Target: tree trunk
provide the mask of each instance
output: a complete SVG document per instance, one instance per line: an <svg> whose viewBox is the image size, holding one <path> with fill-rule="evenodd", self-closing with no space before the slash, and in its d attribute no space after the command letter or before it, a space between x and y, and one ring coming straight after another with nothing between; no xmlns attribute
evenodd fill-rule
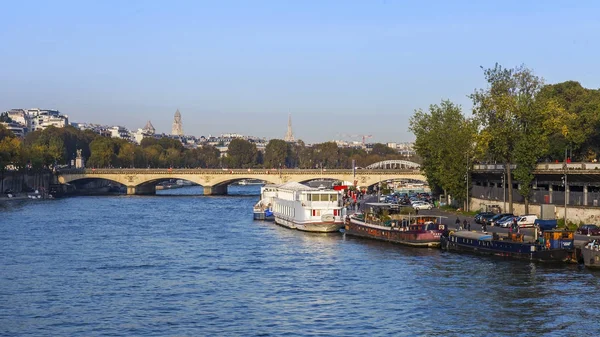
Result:
<svg viewBox="0 0 600 337"><path fill-rule="evenodd" d="M449 200L448 196L447 191L448 190L444 189L444 193L445 201L446 205L449 205Z"/></svg>
<svg viewBox="0 0 600 337"><path fill-rule="evenodd" d="M525 210L524 214L529 214L529 197L525 197L527 198L524 198L524 212Z"/></svg>
<svg viewBox="0 0 600 337"><path fill-rule="evenodd" d="M508 193L509 213L513 213L513 188L512 179L511 168L511 164L509 161L506 165L507 176L508 192Z"/></svg>

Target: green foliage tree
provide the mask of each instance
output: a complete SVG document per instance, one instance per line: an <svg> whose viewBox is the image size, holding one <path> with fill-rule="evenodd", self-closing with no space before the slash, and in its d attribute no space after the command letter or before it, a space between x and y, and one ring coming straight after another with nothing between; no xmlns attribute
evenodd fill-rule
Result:
<svg viewBox="0 0 600 337"><path fill-rule="evenodd" d="M0 114L0 122L5 122L9 123L13 121L12 120L8 115L8 112L3 112L1 113Z"/></svg>
<svg viewBox="0 0 600 337"><path fill-rule="evenodd" d="M91 156L88 160L88 166L93 167L103 168L112 166L116 158L115 143L112 138L104 137L98 137L90 143Z"/></svg>
<svg viewBox="0 0 600 337"><path fill-rule="evenodd" d="M119 166L124 168L135 167L135 145L128 142L124 142L119 146L119 150L117 156Z"/></svg>
<svg viewBox="0 0 600 337"><path fill-rule="evenodd" d="M288 167L291 161L289 157L290 157L291 147L288 143L283 140L277 139L272 139L266 146L265 150L264 161L264 166L267 168L271 168Z"/></svg>
<svg viewBox="0 0 600 337"><path fill-rule="evenodd" d="M567 81L562 83L547 85L543 86L537 96L542 101L552 101L557 105L564 109L564 129L558 131L550 135L550 146L548 152L548 158L563 160L566 147L571 149L573 160L581 160L588 161L596 158L600 150L600 98L600 90L589 89L582 87L580 83L575 81Z"/></svg>
<svg viewBox="0 0 600 337"><path fill-rule="evenodd" d="M326 143L315 144L312 148L313 151L312 156L315 167L320 168L339 168L340 164L340 152L338 147L335 142L324 142Z"/></svg>
<svg viewBox="0 0 600 337"><path fill-rule="evenodd" d="M530 195L530 187L533 177L532 173L538 160L542 157L547 149L547 135L565 127L564 121L566 117L563 110L551 100L540 100L537 96L543 85L543 80L535 75L531 70L523 66L508 69L496 64L494 68L484 69L484 75L488 84L488 88L476 90L471 96L474 107L473 112L482 128L479 134L478 143L481 151L493 156L505 164L508 189L509 212L513 212L513 174L511 165L516 163L518 168L514 177L521 185L519 192L526 200L526 209ZM530 144L533 140L537 144Z"/></svg>
<svg viewBox="0 0 600 337"><path fill-rule="evenodd" d="M204 145L196 150L198 153L198 157L199 161L197 166L205 168L218 168L220 164L220 151L216 147L209 145Z"/></svg>
<svg viewBox="0 0 600 337"><path fill-rule="evenodd" d="M15 135L3 125L0 124L0 141L7 137L15 137Z"/></svg>
<svg viewBox="0 0 600 337"><path fill-rule="evenodd" d="M382 157L387 157L385 156L397 154L397 151L389 147L386 144L376 143L372 145L371 154Z"/></svg>
<svg viewBox="0 0 600 337"><path fill-rule="evenodd" d="M21 142L18 138L9 136L4 137L0 136L0 170L4 171L7 165L14 165L18 163L21 152Z"/></svg>
<svg viewBox="0 0 600 337"><path fill-rule="evenodd" d="M243 139L237 138L231 141L228 147L227 157L226 162L229 168L250 168L255 166L257 158L257 149L255 144Z"/></svg>
<svg viewBox="0 0 600 337"><path fill-rule="evenodd" d="M416 135L415 150L422 159L421 167L432 189L443 190L446 196L451 195L458 200L466 200L466 188L466 175L472 162L474 142L477 125L475 121L468 119L462 114L461 107L445 99L440 105L430 105L428 113L418 109L410 120L409 130Z"/></svg>

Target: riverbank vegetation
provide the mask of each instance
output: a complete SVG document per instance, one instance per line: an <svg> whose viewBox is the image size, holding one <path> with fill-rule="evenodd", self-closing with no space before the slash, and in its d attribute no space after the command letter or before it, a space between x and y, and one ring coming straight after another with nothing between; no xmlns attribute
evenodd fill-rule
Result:
<svg viewBox="0 0 600 337"><path fill-rule="evenodd" d="M418 156L422 158L424 172L432 189L454 196L456 200L466 200L469 186L468 173L474 163L489 163L504 164L507 179L509 211L513 210L512 191L513 182L519 182L518 192L525 200L526 213L532 191L533 171L539 162L588 161L596 160L600 150L600 90L583 88L579 82L571 81L555 84L547 84L530 69L520 66L509 69L496 64L493 68L483 69L483 74L487 84L486 88L477 89L469 96L474 104L471 116L465 116L460 106L448 101L431 105L428 111L417 110L411 118L409 130L416 135L415 148ZM516 167L513 171L511 165Z"/></svg>
<svg viewBox="0 0 600 337"><path fill-rule="evenodd" d="M42 131L31 132L23 139L17 138L0 124L0 169L8 168L38 170L55 166L69 165L76 158L76 154L79 149L87 167L96 168L148 168L300 168L304 169L313 168L335 169L352 167L352 159L360 168L382 160L403 159L418 161L418 158L407 158L383 144L374 144L369 154L363 149L341 148L334 142L329 142L307 146L304 142L290 143L274 138L267 144L264 152L258 151L256 144L244 139L233 139L229 145L227 156L221 156L220 150L210 145L202 145L195 148L187 148L177 139L165 137L161 138L144 138L139 145L120 139L101 136L89 130L82 131L71 126L63 128L50 127Z"/></svg>

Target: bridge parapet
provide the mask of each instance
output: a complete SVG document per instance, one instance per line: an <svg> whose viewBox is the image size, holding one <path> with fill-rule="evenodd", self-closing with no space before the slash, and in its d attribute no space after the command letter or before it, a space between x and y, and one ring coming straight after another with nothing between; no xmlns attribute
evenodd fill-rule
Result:
<svg viewBox="0 0 600 337"><path fill-rule="evenodd" d="M600 163L576 162L578 163L543 163L537 164L535 171L541 172L544 171L554 171L557 173L559 173L555 171L565 171L565 166L567 170L571 171L575 171L579 170L584 171L590 171L599 170L597 173L600 173L600 167ZM473 171L503 171L505 166L506 165L500 164L477 164L473 166ZM512 164L510 169L515 169L516 165Z"/></svg>
<svg viewBox="0 0 600 337"><path fill-rule="evenodd" d="M68 169L59 171L57 175L71 175L80 174L91 175L95 174L99 175L108 174L212 174L231 174L246 175L250 173L254 175L259 174L269 175L276 174L298 175L333 174L352 174L352 169L259 169ZM388 175L396 173L422 175L421 171L417 169L361 169L355 171L357 175Z"/></svg>

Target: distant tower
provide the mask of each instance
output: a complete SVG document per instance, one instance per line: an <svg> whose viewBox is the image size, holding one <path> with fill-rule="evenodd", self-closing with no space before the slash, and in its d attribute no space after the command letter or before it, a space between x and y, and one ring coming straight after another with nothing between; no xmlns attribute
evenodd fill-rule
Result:
<svg viewBox="0 0 600 337"><path fill-rule="evenodd" d="M293 142L295 141L292 130L291 113L288 118L288 126L286 134L284 138L285 141L288 142Z"/></svg>
<svg viewBox="0 0 600 337"><path fill-rule="evenodd" d="M152 124L149 120L143 129L143 131L145 134L154 135L155 133L155 129Z"/></svg>
<svg viewBox="0 0 600 337"><path fill-rule="evenodd" d="M179 136L183 136L183 131L182 124L181 115L178 109L177 110L174 116L174 120L172 128L172 135Z"/></svg>

